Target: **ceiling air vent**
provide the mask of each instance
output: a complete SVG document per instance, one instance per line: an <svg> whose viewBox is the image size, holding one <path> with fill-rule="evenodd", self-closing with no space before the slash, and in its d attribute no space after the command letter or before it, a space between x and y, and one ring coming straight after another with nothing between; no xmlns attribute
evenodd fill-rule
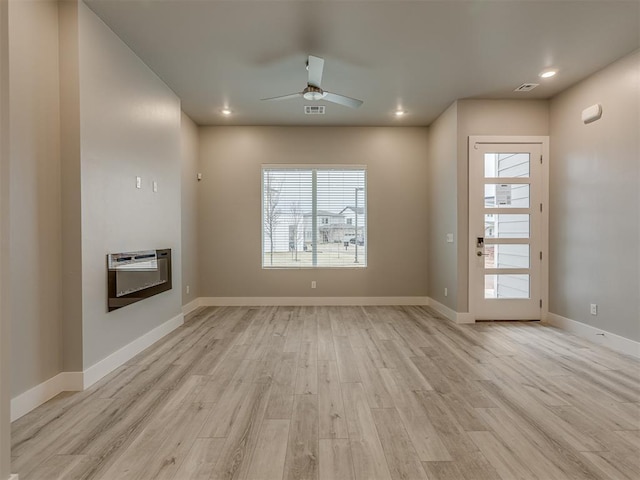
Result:
<svg viewBox="0 0 640 480"><path fill-rule="evenodd" d="M304 113L308 115L321 115L325 114L325 106L319 105L305 105L304 108Z"/></svg>
<svg viewBox="0 0 640 480"><path fill-rule="evenodd" d="M518 87L513 91L518 92L525 92L530 91L540 85L536 83L524 83Z"/></svg>

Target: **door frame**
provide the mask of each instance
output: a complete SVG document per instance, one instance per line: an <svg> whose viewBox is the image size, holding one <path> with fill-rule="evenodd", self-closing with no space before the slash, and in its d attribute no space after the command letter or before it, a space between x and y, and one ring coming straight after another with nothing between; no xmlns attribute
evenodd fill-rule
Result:
<svg viewBox="0 0 640 480"><path fill-rule="evenodd" d="M476 144L537 144L541 145L542 157L541 182L542 182L541 195L542 210L540 221L541 225L540 242L542 257L540 268L540 295L542 303L539 321L546 321L548 314L549 278L549 169L550 162L549 151L549 136L499 136L473 135L468 137L467 162L467 198L467 227L468 231L467 242L467 249L468 303L470 315L475 322L477 315L477 307L474 292L474 277L473 273L475 256L475 246L473 233L470 228L470 219L471 211L470 204L472 200L469 194L471 182L471 166L472 150Z"/></svg>

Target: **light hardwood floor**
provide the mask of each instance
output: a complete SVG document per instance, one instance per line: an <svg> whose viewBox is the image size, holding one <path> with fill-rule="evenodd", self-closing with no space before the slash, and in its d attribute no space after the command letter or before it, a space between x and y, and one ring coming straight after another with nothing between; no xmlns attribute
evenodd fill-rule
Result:
<svg viewBox="0 0 640 480"><path fill-rule="evenodd" d="M471 480L494 479L640 479L640 364L636 361L539 323L490 323L456 326L424 307L226 307L200 309L180 328L84 392L62 394L12 424L13 468L21 480L88 479L261 479L434 479Z"/></svg>

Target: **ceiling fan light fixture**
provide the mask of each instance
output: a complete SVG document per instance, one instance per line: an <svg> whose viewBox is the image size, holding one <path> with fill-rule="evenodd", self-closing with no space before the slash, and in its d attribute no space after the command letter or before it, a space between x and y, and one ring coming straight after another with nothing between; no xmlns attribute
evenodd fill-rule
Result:
<svg viewBox="0 0 640 480"><path fill-rule="evenodd" d="M313 101L320 100L325 97L325 92L320 88L312 85L308 85L302 93L305 100Z"/></svg>
<svg viewBox="0 0 640 480"><path fill-rule="evenodd" d="M324 97L324 93L322 92L312 91L308 91L303 94L303 97L307 100L313 101L316 100L320 100Z"/></svg>

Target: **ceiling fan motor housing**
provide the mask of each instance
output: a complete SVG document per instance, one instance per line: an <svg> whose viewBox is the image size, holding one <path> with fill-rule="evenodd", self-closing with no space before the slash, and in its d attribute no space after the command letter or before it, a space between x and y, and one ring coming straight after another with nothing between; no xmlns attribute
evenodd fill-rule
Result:
<svg viewBox="0 0 640 480"><path fill-rule="evenodd" d="M303 92L303 97L307 100L321 100L325 95L324 91L320 88L312 85L308 85Z"/></svg>

